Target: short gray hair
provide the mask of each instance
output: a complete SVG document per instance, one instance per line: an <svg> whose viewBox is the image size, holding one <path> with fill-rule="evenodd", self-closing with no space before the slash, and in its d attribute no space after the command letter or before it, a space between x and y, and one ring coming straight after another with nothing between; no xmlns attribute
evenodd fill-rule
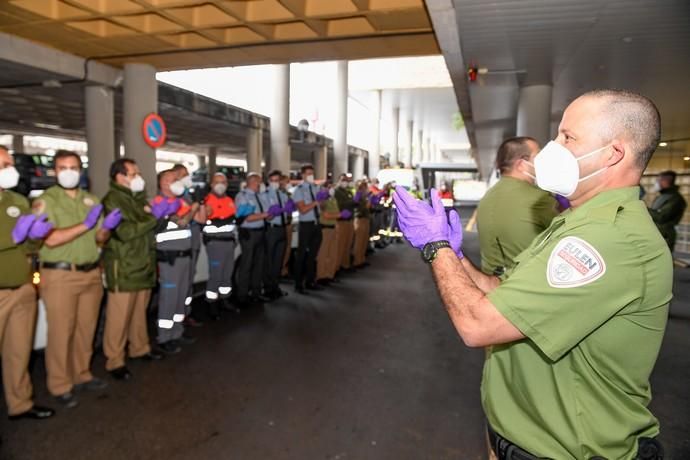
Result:
<svg viewBox="0 0 690 460"><path fill-rule="evenodd" d="M613 89L601 89L587 92L581 97L593 97L601 100L604 108L604 114L608 121L605 135L610 139L623 134L630 142L636 156L636 164L641 170L645 170L658 144L661 136L660 115L656 106L649 98L630 91Z"/></svg>

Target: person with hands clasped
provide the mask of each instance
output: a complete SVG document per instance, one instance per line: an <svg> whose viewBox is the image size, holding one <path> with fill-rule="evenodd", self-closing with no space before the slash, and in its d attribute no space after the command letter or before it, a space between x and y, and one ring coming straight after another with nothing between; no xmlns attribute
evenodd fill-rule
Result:
<svg viewBox="0 0 690 460"><path fill-rule="evenodd" d="M462 228L456 212L451 210L449 222L435 190L431 191L432 205L413 199L399 187L395 195L402 232L430 266L442 300L454 326L466 344L473 347L492 346L485 362L481 392L492 452L498 459L517 458L663 460L663 448L657 438L660 424L648 408L651 397L649 379L663 339L672 292L673 268L670 251L639 197L639 180L660 140L660 116L653 102L641 95L621 90L596 90L580 96L565 109L555 140L548 143L533 159L534 173L539 188L568 198L572 207L560 214L515 260L515 265L502 279L482 273L462 255Z"/></svg>
<svg viewBox="0 0 690 460"><path fill-rule="evenodd" d="M18 185L20 174L16 171L12 157L4 147L0 147L0 353L2 360L3 387L9 420L32 419L45 419L54 415L54 410L33 404L33 389L28 369L29 361L33 343L34 329L37 311L36 293L31 283L31 266L29 260L30 247L36 241L45 238L54 228L45 215L37 217L31 214L28 199L10 190Z"/></svg>
<svg viewBox="0 0 690 460"><path fill-rule="evenodd" d="M45 239L39 252L41 277L40 294L45 303L48 328L45 356L48 390L65 407L75 407L78 403L73 390L100 390L108 386L106 382L94 376L90 370L94 336L97 324L103 292L100 265L100 246L106 243L122 218L120 210L114 207L102 220L103 207L96 196L80 189L81 159L75 152L60 151L53 157L58 184L47 189L33 204L33 212L39 216L45 214L55 228Z"/></svg>
<svg viewBox="0 0 690 460"><path fill-rule="evenodd" d="M334 197L335 193L335 189L332 182L326 182L324 186L328 191L330 197L320 204L321 214L321 220L322 242L318 252L317 263L317 282L322 285L326 286L333 282L336 282L336 273L339 266L338 251L338 245L336 227L337 219L343 217L352 217L351 211L347 210L339 211L337 200Z"/></svg>

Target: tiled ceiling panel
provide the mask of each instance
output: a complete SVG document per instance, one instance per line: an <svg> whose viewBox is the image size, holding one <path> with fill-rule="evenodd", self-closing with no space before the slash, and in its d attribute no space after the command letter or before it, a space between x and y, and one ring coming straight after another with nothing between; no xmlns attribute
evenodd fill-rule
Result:
<svg viewBox="0 0 690 460"><path fill-rule="evenodd" d="M163 70L179 69L200 66L239 65L249 63L241 58L248 53L227 52L229 48L251 47L251 63L287 62L288 58L306 61L349 58L435 54L439 52L425 7L422 0L91 0L0 0L0 32L13 34L65 51L119 66L129 61L148 62ZM194 49L203 50L207 63L188 53ZM286 54L281 42L288 43L298 49ZM332 47L305 46L316 42L332 42ZM375 46L361 47L361 38L375 41ZM319 49L329 49L325 55L300 53L299 48L317 54ZM123 37L133 38L130 47L123 49Z"/></svg>

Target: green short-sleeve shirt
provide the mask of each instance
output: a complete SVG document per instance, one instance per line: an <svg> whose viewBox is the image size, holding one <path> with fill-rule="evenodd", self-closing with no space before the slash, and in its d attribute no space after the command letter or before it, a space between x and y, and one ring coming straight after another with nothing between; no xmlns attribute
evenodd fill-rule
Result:
<svg viewBox="0 0 690 460"><path fill-rule="evenodd" d="M322 211L320 219L320 223L324 225L336 225L336 219L329 219L324 216L324 213L338 213L339 211L338 203L336 199L332 197L325 201L321 205L321 211Z"/></svg>
<svg viewBox="0 0 690 460"><path fill-rule="evenodd" d="M484 273L493 274L496 267L512 268L516 256L529 246L534 238L549 226L552 220L558 213L556 200L548 193L525 181L506 176L504 176L491 188L481 200L477 209L477 228L479 237L481 258L481 268Z"/></svg>
<svg viewBox="0 0 690 460"><path fill-rule="evenodd" d="M19 245L14 243L11 233L14 228L19 217L30 213L29 202L25 197L11 191L0 191L0 289L16 288L31 281L31 270L24 243Z"/></svg>
<svg viewBox="0 0 690 460"><path fill-rule="evenodd" d="M489 299L506 318L524 333L527 339L504 345L494 346L485 364L482 386L482 402L489 421L496 431L537 456L558 459L602 457L612 459L631 459L636 455L638 437L655 437L659 432L659 424L647 407L651 397L649 379L663 339L672 288L673 271L671 255L639 198L639 188L632 187L603 192L576 209L562 214L516 259L516 265L502 284L489 294Z"/></svg>
<svg viewBox="0 0 690 460"><path fill-rule="evenodd" d="M64 189L59 186L54 186L49 188L38 198L34 202L32 206L35 214L47 214L49 221L53 223L56 229L72 227L83 222L92 207L99 204L99 199L94 195L79 189L75 198L69 197ZM68 243L52 248L43 245L40 250L39 257L42 262L67 262L75 264L84 264L96 262L99 257L99 250L96 240L96 230L99 226L95 227Z"/></svg>

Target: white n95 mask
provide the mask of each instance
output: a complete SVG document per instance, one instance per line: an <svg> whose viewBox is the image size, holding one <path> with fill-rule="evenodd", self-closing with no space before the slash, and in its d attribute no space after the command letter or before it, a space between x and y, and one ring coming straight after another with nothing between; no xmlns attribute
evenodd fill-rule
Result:
<svg viewBox="0 0 690 460"><path fill-rule="evenodd" d="M565 147L555 141L551 141L534 157L534 165L536 177L536 183L541 189L567 197L570 197L575 191L579 183L592 177L606 170L608 167L602 168L584 177L580 178L580 174L578 162L595 154L610 146L609 144L577 158Z"/></svg>
<svg viewBox="0 0 690 460"><path fill-rule="evenodd" d="M214 185L212 189L215 194L219 196L224 196L227 190L227 186L222 183L218 183Z"/></svg>
<svg viewBox="0 0 690 460"><path fill-rule="evenodd" d="M173 195L178 196L179 196L183 195L185 191L185 187L182 183L181 181L176 181L170 184L170 191Z"/></svg>
<svg viewBox="0 0 690 460"><path fill-rule="evenodd" d="M130 183L129 187L131 191L135 193L142 192L145 188L145 181L140 175L136 175L130 182Z"/></svg>
<svg viewBox="0 0 690 460"><path fill-rule="evenodd" d="M193 182L191 176L187 175L188 176L184 176L180 181L186 188L190 188L193 186Z"/></svg>
<svg viewBox="0 0 690 460"><path fill-rule="evenodd" d="M0 189L7 190L16 187L20 179L20 175L14 166L9 166L0 170Z"/></svg>
<svg viewBox="0 0 690 460"><path fill-rule="evenodd" d="M80 172L72 169L65 169L67 170L62 170L57 174L57 178L58 184L62 187L66 189L72 189L76 188L79 184L80 180Z"/></svg>

